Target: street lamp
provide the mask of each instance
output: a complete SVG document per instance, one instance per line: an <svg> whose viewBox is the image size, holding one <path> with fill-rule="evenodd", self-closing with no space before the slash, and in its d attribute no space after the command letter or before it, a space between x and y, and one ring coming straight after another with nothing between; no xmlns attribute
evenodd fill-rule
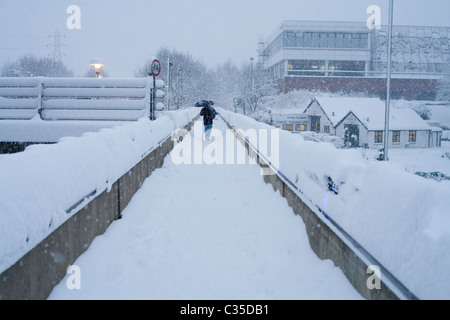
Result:
<svg viewBox="0 0 450 320"><path fill-rule="evenodd" d="M100 72L102 67L106 66L105 62L101 59L93 58L95 59L91 59L90 64L90 66L94 66L96 75L96 78L100 78Z"/></svg>
<svg viewBox="0 0 450 320"><path fill-rule="evenodd" d="M392 52L392 39L393 17L393 0L389 0L389 6L388 39L388 54L387 69L388 67L387 74L387 91L385 111L385 120L384 143L384 150L383 161L389 161L388 151L389 143L389 130L390 112L391 76Z"/></svg>

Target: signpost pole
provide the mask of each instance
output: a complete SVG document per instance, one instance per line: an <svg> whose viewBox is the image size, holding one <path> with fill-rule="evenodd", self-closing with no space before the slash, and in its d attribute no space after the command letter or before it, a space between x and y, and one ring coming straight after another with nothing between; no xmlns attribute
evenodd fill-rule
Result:
<svg viewBox="0 0 450 320"><path fill-rule="evenodd" d="M153 79L153 86L151 90L150 101L150 112L149 116L150 120L155 120L156 99L156 77L160 74L161 70L161 66L159 61L155 58L151 63L150 69L152 69L147 72L149 72L149 76L152 75Z"/></svg>
<svg viewBox="0 0 450 320"><path fill-rule="evenodd" d="M151 120L155 120L155 116L156 100L156 77L154 73L153 76L153 81L152 98L152 103L151 116Z"/></svg>
<svg viewBox="0 0 450 320"><path fill-rule="evenodd" d="M150 91L149 94L150 94L149 101L150 102L149 105L149 119L152 120L153 120L152 117L153 101L153 90L152 86L149 86Z"/></svg>

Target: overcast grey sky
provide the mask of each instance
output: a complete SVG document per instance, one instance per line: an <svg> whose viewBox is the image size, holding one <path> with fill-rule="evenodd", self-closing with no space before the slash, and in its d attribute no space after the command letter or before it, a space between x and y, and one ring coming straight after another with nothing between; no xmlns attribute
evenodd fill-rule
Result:
<svg viewBox="0 0 450 320"><path fill-rule="evenodd" d="M248 63L250 57L257 57L256 49L259 36L268 36L285 20L366 21L369 16L366 12L368 5L379 5L382 10L382 24L387 24L388 0L158 0L0 0L0 67L6 62L16 60L19 56L29 53L39 57L49 56L53 51L51 35L58 29L65 37L61 39L62 45L63 61L77 76L81 76L88 70L90 57L100 57L108 63L108 70L111 77L132 77L137 67L141 65L161 47L166 47L189 53L212 67L229 59L238 64ZM450 0L395 0L395 25L450 26ZM78 5L81 10L81 30L69 30L65 24L70 15L65 12L70 5Z"/></svg>

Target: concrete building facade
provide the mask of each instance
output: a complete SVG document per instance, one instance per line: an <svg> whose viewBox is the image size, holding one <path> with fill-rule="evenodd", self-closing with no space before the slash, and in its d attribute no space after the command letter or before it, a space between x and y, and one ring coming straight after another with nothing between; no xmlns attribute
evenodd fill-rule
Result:
<svg viewBox="0 0 450 320"><path fill-rule="evenodd" d="M379 29L370 30L365 23L347 22L284 21L271 36L259 43L259 61L270 74L273 79L277 80L283 92L298 89L316 90L330 92L355 92L378 96L382 98L386 96L387 46L387 27L383 26ZM392 76L391 91L393 98L412 100L434 100L440 79L450 58L450 28L442 27L395 26L393 32Z"/></svg>

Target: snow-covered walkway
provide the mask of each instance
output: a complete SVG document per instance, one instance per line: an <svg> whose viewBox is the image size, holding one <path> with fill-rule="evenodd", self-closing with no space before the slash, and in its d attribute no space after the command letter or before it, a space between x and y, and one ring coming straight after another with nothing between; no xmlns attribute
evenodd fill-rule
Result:
<svg viewBox="0 0 450 320"><path fill-rule="evenodd" d="M215 165L175 164L170 154L161 169L157 169L145 182L123 213L123 218L113 223L105 234L96 238L89 249L74 264L79 267L81 288L69 290L67 284L70 274L54 289L49 299L182 299L192 300L215 299L361 299L340 270L330 261L320 261L310 248L304 225L300 217L295 216L285 200L262 180L259 167L255 165ZM226 125L221 119L215 122L215 128L225 131ZM201 142L201 137L191 137L197 142ZM182 143L189 143L191 139L184 139ZM204 148L211 142L203 142ZM238 143L237 148L244 148Z"/></svg>

